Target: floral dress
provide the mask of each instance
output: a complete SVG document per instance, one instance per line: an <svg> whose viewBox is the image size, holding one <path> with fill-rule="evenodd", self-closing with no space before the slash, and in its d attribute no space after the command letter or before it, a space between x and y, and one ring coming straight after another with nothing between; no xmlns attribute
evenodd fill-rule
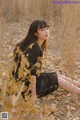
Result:
<svg viewBox="0 0 80 120"><path fill-rule="evenodd" d="M27 98L28 95L31 96L31 86L30 82L31 83L30 79L32 75L36 76L36 92L39 97L42 96L44 96L52 92L58 88L58 83L57 76L56 72L48 73L45 72L41 73L41 69L43 57L43 52L38 43L36 42L32 44L27 47L24 52L21 50L19 46L17 47L16 48L14 52L14 64L15 62L14 67L12 72L12 76L15 78L15 82L19 84L20 83L25 82L25 86L24 89L21 94L22 94L23 97L26 102ZM15 92L13 93L17 94L17 92Z"/></svg>
<svg viewBox="0 0 80 120"><path fill-rule="evenodd" d="M39 46L37 42L34 43L28 46L24 52L19 48L21 47L16 47L15 51L14 52L14 59L15 63L14 68L12 72L13 77L15 78L16 82L21 81L23 82L24 80L25 84L25 89L22 93L22 94L25 98L25 95L31 95L31 91L30 80L31 76L33 75L37 77L39 77L41 72L42 61L43 57L43 53Z"/></svg>

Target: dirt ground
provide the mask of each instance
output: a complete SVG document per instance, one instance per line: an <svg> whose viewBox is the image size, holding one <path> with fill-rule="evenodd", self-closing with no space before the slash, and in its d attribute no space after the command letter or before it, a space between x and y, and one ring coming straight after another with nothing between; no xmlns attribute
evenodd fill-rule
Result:
<svg viewBox="0 0 80 120"><path fill-rule="evenodd" d="M4 30L3 31L3 38L0 45L0 77L1 75L0 80L0 112L9 112L9 120L32 120L30 119L37 120L76 120L80 120L80 98L74 94L68 92L61 89L59 89L53 93L45 97L41 98L40 97L40 102L38 105L34 106L31 104L28 105L28 104L24 102L24 101L21 96L16 107L16 112L12 112L12 108L10 98L8 97L4 99L4 95L5 97L3 89L4 90L5 81L7 81L6 74L12 63L12 53L16 43L23 39L26 35L29 27L30 21L28 20L23 20L19 22L9 22L5 21L5 22L3 25ZM54 28L49 41L49 46L45 55L45 61L43 65L43 71L55 71L65 74L64 71L63 60L59 51L59 44L55 43L54 40L54 39L58 39L57 36L57 32L58 28ZM78 79L80 78L79 70L80 68L80 62L78 61L76 61L75 68L76 66L75 74L75 78ZM54 44L56 44L56 48L55 46ZM3 103L4 100L4 105Z"/></svg>

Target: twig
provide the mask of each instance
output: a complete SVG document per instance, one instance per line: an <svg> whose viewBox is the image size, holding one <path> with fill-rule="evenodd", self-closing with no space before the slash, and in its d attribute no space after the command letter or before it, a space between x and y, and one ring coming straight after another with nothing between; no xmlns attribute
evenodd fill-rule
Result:
<svg viewBox="0 0 80 120"><path fill-rule="evenodd" d="M4 100L3 100L5 103L6 93L7 89L7 85L8 81L6 80L4 81L3 92L3 96Z"/></svg>
<svg viewBox="0 0 80 120"><path fill-rule="evenodd" d="M80 109L76 111L75 114L68 120L73 120L73 118L77 117L75 116L79 114L80 110Z"/></svg>

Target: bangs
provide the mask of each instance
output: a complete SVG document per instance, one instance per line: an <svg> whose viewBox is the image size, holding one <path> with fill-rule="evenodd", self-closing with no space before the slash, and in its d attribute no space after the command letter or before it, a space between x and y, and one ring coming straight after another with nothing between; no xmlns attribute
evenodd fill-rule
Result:
<svg viewBox="0 0 80 120"><path fill-rule="evenodd" d="M40 21L38 28L39 29L43 28L50 27L48 23L47 25L47 22L43 21Z"/></svg>

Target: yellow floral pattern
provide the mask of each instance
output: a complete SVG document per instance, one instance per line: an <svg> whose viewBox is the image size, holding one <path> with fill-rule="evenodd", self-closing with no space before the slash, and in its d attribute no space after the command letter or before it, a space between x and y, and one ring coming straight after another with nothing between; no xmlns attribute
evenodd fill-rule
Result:
<svg viewBox="0 0 80 120"><path fill-rule="evenodd" d="M30 82L30 79L31 75L36 75L34 76L39 77L41 72L41 68L43 57L43 53L37 42L34 43L28 46L24 52L19 48L21 47L16 47L16 48L14 52L14 61L15 63L14 68L12 72L13 77L17 80L15 81L22 81L24 80L26 82ZM26 86L24 91L30 92L30 87L26 85ZM24 93L27 94L29 93Z"/></svg>

